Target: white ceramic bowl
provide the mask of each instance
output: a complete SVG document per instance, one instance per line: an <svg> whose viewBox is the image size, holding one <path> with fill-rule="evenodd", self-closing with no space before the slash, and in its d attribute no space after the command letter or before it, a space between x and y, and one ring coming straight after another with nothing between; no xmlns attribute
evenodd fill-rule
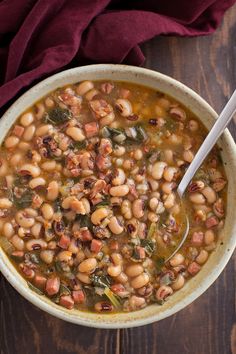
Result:
<svg viewBox="0 0 236 354"><path fill-rule="evenodd" d="M104 315L83 312L76 310L68 310L58 306L45 297L38 295L29 289L25 281L16 270L8 259L4 252L0 249L0 270L7 279L18 292L32 303L41 309L57 317L70 322L91 327L106 328L121 328L145 325L165 318L179 311L196 299L215 281L228 262L236 244L236 210L235 206L236 198L236 151L235 144L227 129L218 144L223 148L222 155L228 180L227 211L224 230L222 231L223 241L210 256L203 268L197 275L186 283L185 287L177 292L162 306L154 304L136 312ZM4 115L0 121L1 141L11 126L20 114L49 92L61 86L85 80L113 80L126 81L144 85L161 91L177 99L199 117L206 127L210 128L217 116L216 112L199 96L193 91L181 83L165 75L146 69L129 66L109 64L105 65L94 65L81 67L61 72L43 81L32 88L17 100Z"/></svg>

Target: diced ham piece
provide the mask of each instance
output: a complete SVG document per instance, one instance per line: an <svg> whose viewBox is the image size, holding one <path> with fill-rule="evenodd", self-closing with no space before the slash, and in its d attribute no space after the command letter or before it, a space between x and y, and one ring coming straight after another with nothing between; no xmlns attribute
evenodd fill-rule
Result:
<svg viewBox="0 0 236 354"><path fill-rule="evenodd" d="M195 232L192 234L191 243L192 245L197 246L201 246L203 242L204 236L203 232Z"/></svg>
<svg viewBox="0 0 236 354"><path fill-rule="evenodd" d="M110 83L111 82L108 82L101 84L101 91L106 94L110 94L112 91L114 87L114 84Z"/></svg>
<svg viewBox="0 0 236 354"><path fill-rule="evenodd" d="M74 232L74 236L83 242L91 241L93 239L92 234L88 228L83 228L79 230Z"/></svg>
<svg viewBox="0 0 236 354"><path fill-rule="evenodd" d="M68 309L72 309L74 306L74 301L71 295L62 295L60 298L59 302L60 304L61 305L66 308Z"/></svg>
<svg viewBox="0 0 236 354"><path fill-rule="evenodd" d="M57 277L53 277L48 279L47 278L46 287L46 291L49 296L51 296L57 294L59 290L60 286L60 279Z"/></svg>
<svg viewBox="0 0 236 354"><path fill-rule="evenodd" d="M44 288L47 281L47 278L39 274L36 274L34 279L34 283L37 287L42 288Z"/></svg>
<svg viewBox="0 0 236 354"><path fill-rule="evenodd" d="M58 243L58 246L61 248L66 250L69 246L71 241L69 236L64 234L63 233Z"/></svg>
<svg viewBox="0 0 236 354"><path fill-rule="evenodd" d="M91 244L90 248L92 252L96 253L100 252L100 251L102 247L102 241L95 239L93 239L91 243Z"/></svg>
<svg viewBox="0 0 236 354"><path fill-rule="evenodd" d="M76 304L80 304L85 302L85 295L83 291L84 290L74 290L72 293L72 295L73 299Z"/></svg>
<svg viewBox="0 0 236 354"><path fill-rule="evenodd" d="M13 134L18 137L21 137L23 135L24 131L24 127L20 126L21 125L16 125L13 130Z"/></svg>
<svg viewBox="0 0 236 354"><path fill-rule="evenodd" d="M97 135L98 131L98 124L95 122L89 122L91 123L86 123L84 126L85 133L87 138L90 138L96 135Z"/></svg>
<svg viewBox="0 0 236 354"><path fill-rule="evenodd" d="M200 265L195 262L192 262L188 267L187 269L188 273L192 275L193 276L195 275L200 271L201 267Z"/></svg>
<svg viewBox="0 0 236 354"><path fill-rule="evenodd" d="M113 149L112 148L112 144L110 140L111 139L102 138L100 142L99 148L98 149L99 153L103 156L106 156L112 153Z"/></svg>
<svg viewBox="0 0 236 354"><path fill-rule="evenodd" d="M219 221L217 217L216 216L212 216L210 217L206 220L205 224L208 229L211 228L212 228L218 225L219 223Z"/></svg>
<svg viewBox="0 0 236 354"><path fill-rule="evenodd" d="M105 157L101 155L97 155L96 160L96 164L99 170L103 171L107 169L111 166L111 162L110 157Z"/></svg>

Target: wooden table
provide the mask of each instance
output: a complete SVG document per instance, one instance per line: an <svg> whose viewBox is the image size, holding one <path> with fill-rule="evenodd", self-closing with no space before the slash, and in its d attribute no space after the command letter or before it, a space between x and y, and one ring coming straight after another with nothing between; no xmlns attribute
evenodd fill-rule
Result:
<svg viewBox="0 0 236 354"><path fill-rule="evenodd" d="M236 258L234 255L218 279L199 299L177 314L160 322L140 328L116 330L99 330L82 327L67 323L53 317L36 308L18 294L6 281L2 276L0 280L0 354L7 354L76 354L134 354L223 354L236 353L235 283L235 272ZM194 38L159 37L143 45L143 49L147 59L144 66L171 76L191 87L202 96L219 112L236 86L236 5L228 11L221 26L213 36ZM229 128L236 139L236 130L232 122Z"/></svg>

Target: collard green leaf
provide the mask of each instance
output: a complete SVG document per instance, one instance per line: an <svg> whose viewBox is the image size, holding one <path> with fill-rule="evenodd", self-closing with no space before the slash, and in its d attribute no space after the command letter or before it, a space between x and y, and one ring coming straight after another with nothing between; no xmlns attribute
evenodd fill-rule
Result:
<svg viewBox="0 0 236 354"><path fill-rule="evenodd" d="M67 109L63 109L59 107L58 107L51 109L45 116L45 121L48 123L55 125L59 125L64 123L70 120L71 118L71 114L69 110Z"/></svg>

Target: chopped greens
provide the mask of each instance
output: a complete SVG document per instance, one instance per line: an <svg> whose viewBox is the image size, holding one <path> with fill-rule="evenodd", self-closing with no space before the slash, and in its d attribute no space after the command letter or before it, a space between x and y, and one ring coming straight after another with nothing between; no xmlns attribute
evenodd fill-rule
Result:
<svg viewBox="0 0 236 354"><path fill-rule="evenodd" d="M110 301L114 306L116 308L118 308L120 305L120 303L116 295L107 287L106 287L104 291L104 293Z"/></svg>
<svg viewBox="0 0 236 354"><path fill-rule="evenodd" d="M151 257L156 248L156 244L152 240L148 239L145 239L141 240L141 245L145 250L148 256Z"/></svg>
<svg viewBox="0 0 236 354"><path fill-rule="evenodd" d="M109 276L105 275L100 275L102 276L98 275L95 274L91 276L91 279L93 286L98 287L100 287L105 288L110 286L111 284L111 280Z"/></svg>
<svg viewBox="0 0 236 354"><path fill-rule="evenodd" d="M141 126L137 125L131 128L121 129L117 129L108 127L104 127L102 131L102 136L105 137L109 137L113 142L121 144L139 144L147 140L147 135L145 131Z"/></svg>
<svg viewBox="0 0 236 354"><path fill-rule="evenodd" d="M63 109L59 107L58 107L51 109L45 116L45 122L48 123L55 125L59 125L65 123L70 120L72 116L71 115L70 111L67 109Z"/></svg>
<svg viewBox="0 0 236 354"><path fill-rule="evenodd" d="M163 265L164 267L165 262L165 258L161 257L163 258L157 258L156 261L156 269L158 273L160 273L162 269Z"/></svg>
<svg viewBox="0 0 236 354"><path fill-rule="evenodd" d="M152 238L152 237L154 234L156 230L156 223L151 223L149 230L148 229L147 239Z"/></svg>

